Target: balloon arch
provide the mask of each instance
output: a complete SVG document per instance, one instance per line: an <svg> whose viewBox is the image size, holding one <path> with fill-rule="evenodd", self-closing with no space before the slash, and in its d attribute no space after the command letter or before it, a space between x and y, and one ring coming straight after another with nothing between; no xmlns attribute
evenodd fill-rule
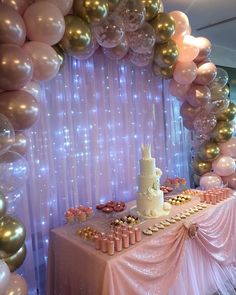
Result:
<svg viewBox="0 0 236 295"><path fill-rule="evenodd" d="M28 169L27 162L24 156L27 150L27 138L23 131L32 127L39 115L39 106L40 86L38 82L49 80L56 76L63 64L65 54L81 59L87 59L100 47L105 55L110 59L119 60L126 57L135 65L140 67L152 65L153 74L162 79L169 79L169 90L182 104L180 110L184 126L194 133L193 146L196 153L191 164L195 183L205 189L225 183L232 188L236 188L235 158L236 154L236 140L232 123L236 113L236 106L229 100L228 76L226 71L215 66L210 60L211 44L205 37L192 37L188 17L181 11L164 12L162 0L99 0L95 1L79 0L50 0L46 1L16 0L0 0L0 147L0 267L2 275L0 281L0 289L9 289L14 279L23 290L27 289L24 279L13 273L23 262L26 254L24 225L20 221L6 213L6 200L14 202L15 193L24 185L27 178ZM11 231L11 236L4 235L5 231Z"/></svg>

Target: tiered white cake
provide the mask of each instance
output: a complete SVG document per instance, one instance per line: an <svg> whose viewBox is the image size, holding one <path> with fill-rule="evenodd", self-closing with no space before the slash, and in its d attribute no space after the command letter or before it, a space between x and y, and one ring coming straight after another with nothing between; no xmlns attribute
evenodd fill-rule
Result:
<svg viewBox="0 0 236 295"><path fill-rule="evenodd" d="M142 151L142 159L139 160L140 168L140 175L138 175L138 189L136 202L137 204L137 211L142 215L146 217L152 218L161 216L168 215L171 208L171 205L168 203L164 203L164 197L163 193L160 189L160 178L163 172L158 168L156 168L155 159L151 157L151 149L150 145L142 145L141 149Z"/></svg>

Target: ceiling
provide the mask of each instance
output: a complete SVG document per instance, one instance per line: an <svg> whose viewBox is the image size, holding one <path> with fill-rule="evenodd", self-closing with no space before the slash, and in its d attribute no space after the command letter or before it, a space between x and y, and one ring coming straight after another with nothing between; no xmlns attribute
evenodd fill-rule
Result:
<svg viewBox="0 0 236 295"><path fill-rule="evenodd" d="M236 51L236 0L163 0L164 8L167 13L173 10L180 10L184 12L188 15L190 22L192 28L195 36L202 36L206 37L215 45L228 48L228 49Z"/></svg>

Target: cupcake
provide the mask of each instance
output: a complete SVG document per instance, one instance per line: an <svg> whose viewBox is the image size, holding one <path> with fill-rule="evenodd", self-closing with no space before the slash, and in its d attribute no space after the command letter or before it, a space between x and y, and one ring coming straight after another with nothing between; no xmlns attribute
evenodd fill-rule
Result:
<svg viewBox="0 0 236 295"><path fill-rule="evenodd" d="M65 214L65 218L67 223L70 224L74 223L75 220L74 215L71 211L67 211Z"/></svg>

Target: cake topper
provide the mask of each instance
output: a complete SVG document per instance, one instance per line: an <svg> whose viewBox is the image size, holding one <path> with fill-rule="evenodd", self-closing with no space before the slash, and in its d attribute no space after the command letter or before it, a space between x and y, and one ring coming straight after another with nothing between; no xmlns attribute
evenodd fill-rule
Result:
<svg viewBox="0 0 236 295"><path fill-rule="evenodd" d="M146 145L144 144L141 145L142 158L145 159L151 158L151 145L149 144Z"/></svg>

